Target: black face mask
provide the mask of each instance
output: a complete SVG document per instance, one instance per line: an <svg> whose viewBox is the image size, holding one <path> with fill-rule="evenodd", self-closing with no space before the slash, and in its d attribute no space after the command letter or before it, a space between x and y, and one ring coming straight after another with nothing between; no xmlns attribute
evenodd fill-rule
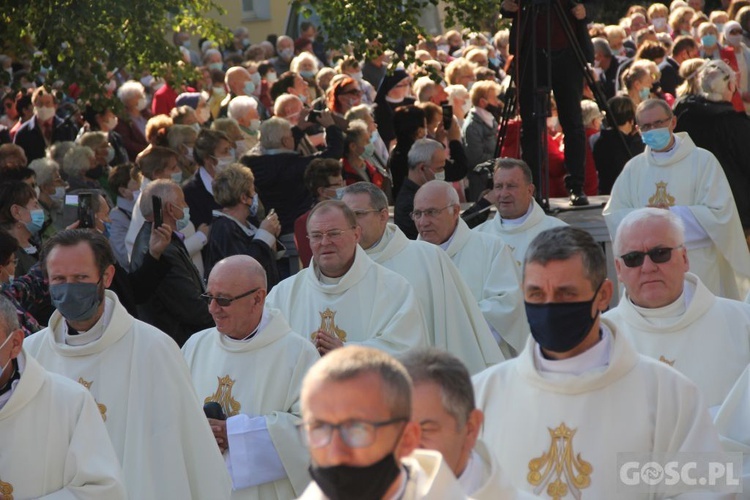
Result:
<svg viewBox="0 0 750 500"><path fill-rule="evenodd" d="M488 112L495 118L499 117L503 109L499 106L493 105L488 104L485 109Z"/></svg>
<svg viewBox="0 0 750 500"><path fill-rule="evenodd" d="M94 169L89 169L85 174L87 178L93 179L95 180L101 178L104 173L104 166L100 165L93 168Z"/></svg>
<svg viewBox="0 0 750 500"><path fill-rule="evenodd" d="M537 304L525 302L525 308L532 336L542 349L557 353L562 353L570 351L580 344L588 334L599 315L599 311L591 318L591 308L597 297L601 284L597 288L593 297L590 301L566 303L551 303Z"/></svg>
<svg viewBox="0 0 750 500"><path fill-rule="evenodd" d="M319 467L312 464L309 468L309 473L323 493L331 500L347 500L351 499L364 500L380 500L400 473L400 469L392 452L377 462L368 466L358 467L342 465L330 467Z"/></svg>

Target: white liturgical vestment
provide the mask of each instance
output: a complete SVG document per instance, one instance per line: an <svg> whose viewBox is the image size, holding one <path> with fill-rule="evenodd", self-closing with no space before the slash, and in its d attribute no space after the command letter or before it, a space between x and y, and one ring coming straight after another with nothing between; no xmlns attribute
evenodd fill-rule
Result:
<svg viewBox="0 0 750 500"><path fill-rule="evenodd" d="M475 298L486 321L502 338L500 346L505 358L514 357L521 351L530 332L525 313L520 285L520 269L514 262L512 254L508 246L499 238L488 234L472 231L460 217L456 229L449 241L446 252L458 269Z"/></svg>
<svg viewBox="0 0 750 500"><path fill-rule="evenodd" d="M650 206L669 206L671 211L682 219L686 227L686 246L691 269L715 295L728 298L743 300L748 290L747 284L750 277L750 256L730 186L720 164L710 152L696 146L685 132L675 134L679 140L674 154L665 158L654 154L647 145L644 152L629 161L613 185L611 196L603 212L611 236L613 240L618 226L624 217L634 209Z"/></svg>
<svg viewBox="0 0 750 500"><path fill-rule="evenodd" d="M511 250L515 261L522 268L526 250L533 239L540 233L548 229L568 225L558 218L546 215L543 208L532 198L528 213L519 225L513 219L505 220L498 214L476 227L474 231L487 233L500 237Z"/></svg>
<svg viewBox="0 0 750 500"><path fill-rule="evenodd" d="M127 498L122 481L120 466L94 400L84 387L59 375L45 371L33 358L22 351L17 359L21 376L13 389L9 400L0 409L0 499L27 499L31 498L69 500L80 499L97 500L103 498L115 500Z"/></svg>
<svg viewBox="0 0 750 500"><path fill-rule="evenodd" d="M700 389L709 408L718 407L722 402L750 361L750 304L714 296L694 274L686 273L684 292L675 303L659 309L644 309L634 305L626 293L616 307L603 315L618 326L618 331L629 339L639 353L663 362L673 367L691 379Z"/></svg>
<svg viewBox="0 0 750 500"><path fill-rule="evenodd" d="M743 498L747 498L747 494L750 490L750 427L748 423L750 419L750 365L743 372L729 393L716 415L714 421L720 436L724 449L729 452L743 452Z"/></svg>
<svg viewBox="0 0 750 500"><path fill-rule="evenodd" d="M409 240L395 224L388 224L380 241L375 246L365 250L369 257L379 264L404 277L411 284L423 308L432 345L452 353L462 361L472 375L505 359L479 308L476 300L454 264L446 254L434 245L425 242Z"/></svg>
<svg viewBox="0 0 750 500"><path fill-rule="evenodd" d="M541 498L527 492L519 490L513 486L481 439L478 439L472 452L468 463L458 480L466 494L473 500L528 500Z"/></svg>
<svg viewBox="0 0 750 500"><path fill-rule="evenodd" d="M107 311L111 311L111 319L106 313L92 329L103 328L101 337L84 345L67 345L66 340L66 323L59 311L54 311L47 328L25 339L24 346L47 370L60 374L85 386L94 397L121 465L128 495L131 499L172 498L188 499L229 498L231 491L231 481L210 428L194 391L187 366L176 343L163 332L132 317L121 304L114 293L106 290Z"/></svg>
<svg viewBox="0 0 750 500"><path fill-rule="evenodd" d="M429 343L424 316L419 302L412 288L404 278L372 261L361 247L357 246L355 258L351 268L334 284L325 284L318 277L319 269L313 260L311 266L284 280L273 288L266 300L266 306L279 309L294 331L309 339L320 329L335 335L346 344L350 342L380 349L393 355L401 354L413 348L426 347Z"/></svg>
<svg viewBox="0 0 750 500"><path fill-rule="evenodd" d="M468 498L439 452L431 450L417 449L410 455L402 459L402 480L406 481L401 494L396 496L399 500L460 500ZM299 500L323 500L327 498L315 482L311 482Z"/></svg>
<svg viewBox="0 0 750 500"><path fill-rule="evenodd" d="M221 405L227 420L229 448L226 453L235 483L232 499L288 499L300 495L310 480L308 472L309 456L294 426L300 422L299 398L302 380L306 372L321 357L313 345L293 332L278 310L265 308L258 332L248 340L233 340L213 328L194 334L182 348L199 398L204 404L213 401ZM259 421L252 431L233 435L236 420ZM282 477L278 478L270 464L280 461ZM264 440L270 435L270 442L263 446ZM248 476L243 485L242 475Z"/></svg>
<svg viewBox="0 0 750 500"><path fill-rule="evenodd" d="M538 344L530 337L524 351L516 358L488 369L473 378L478 407L484 411L485 419L481 437L515 487L548 498L554 497L553 492L566 492L559 499L599 499L618 498L618 452L721 452L719 439L697 387L685 377L662 363L638 354L626 338L618 334L613 325L602 319L601 326L607 338L580 355L590 361L589 351L601 350L594 359L604 361L579 375L540 369ZM637 499L655 497L631 492L626 498ZM576 358L550 362L570 366Z"/></svg>

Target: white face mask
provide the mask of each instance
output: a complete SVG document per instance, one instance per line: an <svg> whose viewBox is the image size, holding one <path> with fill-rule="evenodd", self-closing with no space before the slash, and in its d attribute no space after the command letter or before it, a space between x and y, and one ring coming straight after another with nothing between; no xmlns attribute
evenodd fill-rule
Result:
<svg viewBox="0 0 750 500"><path fill-rule="evenodd" d="M148 103L148 102L145 96L140 98L137 104L137 107L138 111L142 111L147 107Z"/></svg>
<svg viewBox="0 0 750 500"><path fill-rule="evenodd" d="M12 332L8 334L8 335L4 342L0 345L0 349L1 351L10 340L12 336L11 334ZM2 374L7 367L12 361L13 358L9 358L9 359L0 370L0 374Z"/></svg>
<svg viewBox="0 0 750 500"><path fill-rule="evenodd" d="M445 181L445 172L443 171L439 171L441 172L435 172L434 175L434 179L440 181Z"/></svg>
<svg viewBox="0 0 750 500"><path fill-rule="evenodd" d="M273 71L269 71L266 75L266 79L269 84L273 84L274 83L278 80L277 73Z"/></svg>
<svg viewBox="0 0 750 500"><path fill-rule="evenodd" d="M261 124L261 120L259 119L252 119L250 122L249 129L254 132L255 132L259 131Z"/></svg>
<svg viewBox="0 0 750 500"><path fill-rule="evenodd" d="M216 164L214 168L216 173L217 174L223 171L231 164L235 161L234 156L228 156L220 157L216 158Z"/></svg>
<svg viewBox="0 0 750 500"><path fill-rule="evenodd" d="M65 192L65 187L61 186L56 186L54 194L50 195L50 199L51 198L55 201L56 201L63 202L61 201L65 198L66 190Z"/></svg>
<svg viewBox="0 0 750 500"><path fill-rule="evenodd" d="M34 108L37 120L41 122L45 122L53 118L55 114L55 107L47 107L45 106L41 107L35 106Z"/></svg>

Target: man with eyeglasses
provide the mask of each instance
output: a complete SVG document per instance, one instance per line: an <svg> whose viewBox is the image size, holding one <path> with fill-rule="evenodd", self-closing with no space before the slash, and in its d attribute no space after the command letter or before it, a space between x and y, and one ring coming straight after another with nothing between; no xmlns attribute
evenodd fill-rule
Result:
<svg viewBox="0 0 750 500"><path fill-rule="evenodd" d="M347 499L370 500L392 499L409 500L423 499L440 500L463 499L467 497L439 453L431 450L416 450L420 439L420 426L412 420L412 382L404 367L388 354L366 347L350 346L327 355L312 367L303 381L301 406L303 422L299 434L311 453L310 474L313 480L299 500Z"/></svg>
<svg viewBox="0 0 750 500"><path fill-rule="evenodd" d="M299 421L299 397L303 376L320 357L308 340L294 333L279 311L265 306L267 290L266 272L259 262L247 255L235 255L219 261L209 275L207 290L203 297L217 326L193 335L182 348L201 404L216 403L221 409L221 414L208 418L218 446L224 455L233 483L232 499L289 499L300 495L309 481L307 474L308 455L298 441L295 426Z"/></svg>
<svg viewBox="0 0 750 500"><path fill-rule="evenodd" d="M383 191L371 183L359 182L345 188L343 200L355 214L362 234L359 244L374 261L404 277L412 285L425 313L431 345L451 352L465 364L472 374L505 360L483 317L476 300L454 264L446 254L434 245L423 242L409 240L397 226L388 222L389 218L387 199Z"/></svg>
<svg viewBox="0 0 750 500"><path fill-rule="evenodd" d="M603 212L612 239L622 219L637 208L652 207L668 210L682 219L685 227L685 244L692 271L714 295L734 299L741 299L747 294L750 277L750 256L733 195L723 169L713 154L696 146L687 133L674 133L676 120L669 105L658 99L650 99L641 103L636 110L636 120L646 147L645 151L630 160L614 183L610 198Z"/></svg>
<svg viewBox="0 0 750 500"><path fill-rule="evenodd" d="M433 180L421 186L414 199L414 209L411 214L419 232L419 239L442 248L452 260L469 288L506 359L516 356L522 349L528 336L528 326L523 312L520 288L520 271L513 258L510 248L499 238L489 234L472 231L460 217L460 206L457 192L448 182Z"/></svg>
<svg viewBox="0 0 750 500"><path fill-rule="evenodd" d="M709 408L717 409L750 361L750 304L718 297L711 293L697 276L689 272L689 262L684 243L684 226L679 217L669 211L652 208L643 208L630 213L619 225L614 247L617 257L615 262L618 278L625 287L625 294L616 308L603 316L619 326L619 331L629 338L638 352L668 364L688 377L701 389Z"/></svg>
<svg viewBox="0 0 750 500"><path fill-rule="evenodd" d="M693 383L664 364L638 354L625 335L620 335L618 325L600 316L608 307L614 286L607 278L607 264L601 245L585 230L566 226L550 229L537 236L527 250L523 270L523 294L532 336L517 358L487 369L473 378L477 407L483 411L486 423L480 436L516 488L547 498L611 498L624 493L618 461L622 452L642 453L719 452L721 446L699 390ZM707 492L690 498L717 498ZM635 490L626 497L636 498Z"/></svg>
<svg viewBox="0 0 750 500"><path fill-rule="evenodd" d="M45 243L42 267L48 279L51 300L56 309L47 328L24 339L24 349L48 371L62 375L85 387L94 398L122 468L125 487L130 498L207 498L228 499L231 491L231 481L195 393L186 364L175 342L162 331L131 316L113 291L106 290L115 276L114 257L107 239L95 230L66 230L56 234Z"/></svg>
<svg viewBox="0 0 750 500"><path fill-rule="evenodd" d="M372 261L358 244L361 238L361 231L354 213L342 201L328 200L318 204L311 210L307 224L307 232L313 255L312 265L275 286L267 298L268 307L278 308L295 331L312 341L322 356L349 343L374 347L393 354L399 354L416 347L428 346L427 328L422 308L411 286L404 278Z"/></svg>

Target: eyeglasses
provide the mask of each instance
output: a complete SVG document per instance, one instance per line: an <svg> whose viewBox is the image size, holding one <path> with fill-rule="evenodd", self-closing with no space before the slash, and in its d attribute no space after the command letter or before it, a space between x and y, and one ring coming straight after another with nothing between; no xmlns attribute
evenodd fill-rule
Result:
<svg viewBox="0 0 750 500"><path fill-rule="evenodd" d="M310 241L314 243L320 243L326 235L330 241L338 241L342 236L345 231L353 229L354 228L348 228L344 229L335 229L327 231L321 232L312 232L307 236Z"/></svg>
<svg viewBox="0 0 750 500"><path fill-rule="evenodd" d="M370 213L377 213L381 211L382 210L373 209L370 209L366 210L353 210L353 212L357 218L363 217Z"/></svg>
<svg viewBox="0 0 750 500"><path fill-rule="evenodd" d="M337 424L333 424L325 422L304 422L298 425L298 429L302 440L305 445L311 448L320 448L326 446L330 443L334 430L338 430L341 438L346 445L351 448L362 448L370 446L374 442L378 428L410 420L404 417L400 417L380 422L373 422L361 420L352 420Z"/></svg>
<svg viewBox="0 0 750 500"><path fill-rule="evenodd" d="M669 123L672 119L671 117L663 119L654 122L646 124L638 125L639 129L644 132L654 129L661 128Z"/></svg>
<svg viewBox="0 0 750 500"><path fill-rule="evenodd" d="M419 219L423 216L430 218L434 218L435 217L448 208L454 205L449 205L440 209L434 208L423 210L416 210L412 211L409 215L415 221Z"/></svg>
<svg viewBox="0 0 750 500"><path fill-rule="evenodd" d="M659 247L650 249L646 252L638 251L634 251L620 256L620 257L625 265L630 268L638 267L642 266L647 255L653 263L657 264L666 263L671 259L672 251L684 247L681 245L673 248L667 247Z"/></svg>
<svg viewBox="0 0 750 500"><path fill-rule="evenodd" d="M223 297L213 296L207 293L201 295L201 299L202 298L210 305L214 299L220 307L226 307L230 306L233 302L237 300L248 296L256 292L262 288L258 287L247 292L237 296L233 297Z"/></svg>

